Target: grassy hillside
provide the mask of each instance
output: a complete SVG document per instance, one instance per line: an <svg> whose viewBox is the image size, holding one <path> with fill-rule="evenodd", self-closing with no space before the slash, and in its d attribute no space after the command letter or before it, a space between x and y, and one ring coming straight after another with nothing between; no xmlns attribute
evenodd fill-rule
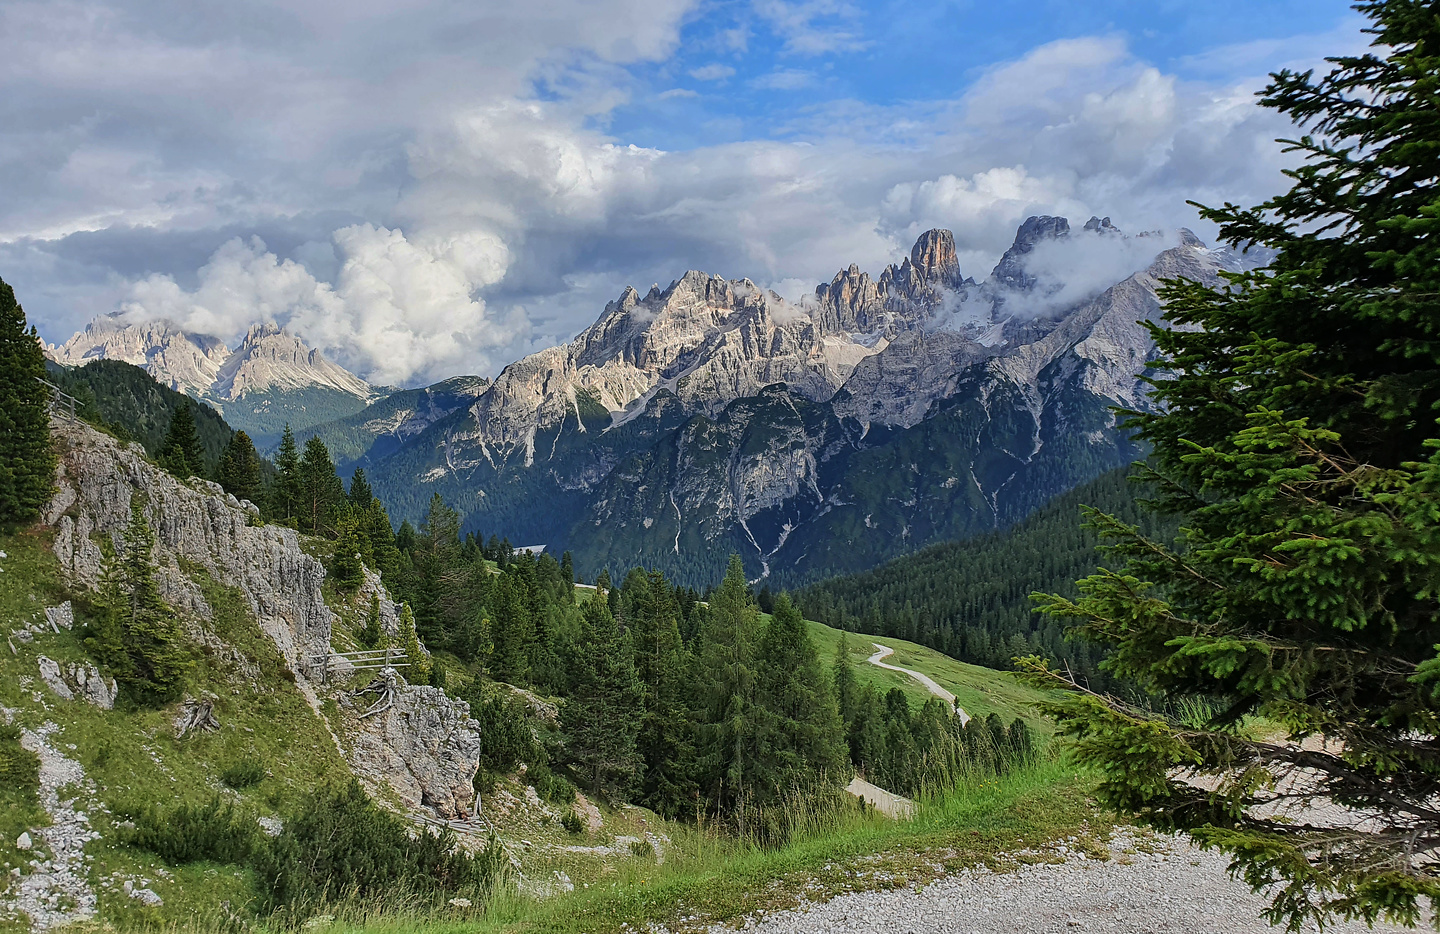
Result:
<svg viewBox="0 0 1440 934"><path fill-rule="evenodd" d="M1012 673L961 662L926 647L895 638L848 633L811 621L810 632L824 660L833 661L842 635L846 638L851 666L861 684L872 684L882 693L896 687L904 691L914 707L933 696L926 687L907 675L870 664L867 659L875 652L873 644L884 645L895 650L884 662L925 674L955 695L962 708L972 716L983 717L995 712L1007 721L1020 717L1039 723L1033 704L1044 697L1042 693L1020 682Z"/></svg>

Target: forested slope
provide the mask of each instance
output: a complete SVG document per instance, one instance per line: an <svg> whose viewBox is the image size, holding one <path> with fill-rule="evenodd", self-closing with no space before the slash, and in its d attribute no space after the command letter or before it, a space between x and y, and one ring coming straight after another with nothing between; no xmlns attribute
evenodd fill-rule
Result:
<svg viewBox="0 0 1440 934"><path fill-rule="evenodd" d="M807 617L841 629L891 636L925 645L966 662L1006 669L1015 655L1037 654L1068 663L1077 674L1101 685L1108 683L1097 668L1099 657L1091 644L1066 642L1060 623L1035 614L1030 596L1035 591L1073 593L1075 581L1094 571L1101 561L1096 534L1088 528L1080 507L1089 505L1140 527L1152 536L1173 537L1174 527L1142 507L1127 469L1118 469L1058 497L1013 528L979 537L934 546L867 572L832 579L802 590L797 598Z"/></svg>

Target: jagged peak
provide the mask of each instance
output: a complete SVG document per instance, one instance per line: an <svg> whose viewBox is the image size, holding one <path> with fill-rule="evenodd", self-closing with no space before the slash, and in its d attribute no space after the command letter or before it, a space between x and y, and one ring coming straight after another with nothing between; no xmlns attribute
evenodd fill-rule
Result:
<svg viewBox="0 0 1440 934"><path fill-rule="evenodd" d="M952 231L935 227L920 235L911 249L909 261L923 275L927 282L938 283L950 289L958 288L963 281Z"/></svg>

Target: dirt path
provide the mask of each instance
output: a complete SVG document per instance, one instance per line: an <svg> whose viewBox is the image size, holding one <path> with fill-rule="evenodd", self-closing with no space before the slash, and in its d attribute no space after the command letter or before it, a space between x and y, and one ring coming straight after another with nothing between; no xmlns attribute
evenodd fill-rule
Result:
<svg viewBox="0 0 1440 934"><path fill-rule="evenodd" d="M878 650L867 660L871 664L881 668L906 674L923 685L933 694L946 702L956 713L963 724L968 722L970 717L966 711L957 704L956 697L929 677L918 672L886 663L881 660L895 653L893 649L876 643L871 645Z"/></svg>

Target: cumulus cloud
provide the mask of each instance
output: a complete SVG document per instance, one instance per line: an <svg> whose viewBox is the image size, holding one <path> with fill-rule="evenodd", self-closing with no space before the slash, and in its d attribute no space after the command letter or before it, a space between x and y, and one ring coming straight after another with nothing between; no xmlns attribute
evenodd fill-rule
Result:
<svg viewBox="0 0 1440 934"><path fill-rule="evenodd" d="M401 231L361 224L335 231L334 243L342 264L335 285L317 280L304 266L271 253L258 237L228 240L198 272L196 288L185 290L170 276L153 275L135 283L120 308L132 320L169 319L189 331L219 337L233 344L254 322L275 322L299 334L375 384L407 384L458 372L491 369L498 361L496 352L510 351L528 336L524 315L514 313L496 318L472 292L504 272L505 247L493 239L469 236L418 244L410 242Z"/></svg>
<svg viewBox="0 0 1440 934"><path fill-rule="evenodd" d="M38 320L47 340L62 340L92 316L122 306L229 338L269 316L374 381L411 384L463 372L490 373L521 352L574 336L626 285L666 284L690 268L768 283L794 305L850 261L876 273L932 226L954 230L964 273L983 279L1028 214L1108 215L1132 231L1194 223L1186 200L1253 202L1277 190L1286 160L1272 140L1290 131L1283 119L1254 105L1255 82L1186 81L1134 56L1121 38L1093 37L1050 43L982 72L953 98L879 106L844 100L807 107L772 136L668 151L634 144L606 126L621 101L658 98L625 69L635 62L659 62L665 88L692 0L557 0L543 4L443 4L414 0L337 5L310 0L259 13L243 3L224 8L223 42L185 18L143 18L137 0L20 0L0 6L0 33L8 37L0 109L0 266L29 279L27 305L48 309ZM767 89L842 86L821 61L790 68L795 57L863 44L854 9L839 0L754 0L754 18L714 38L725 54L746 52L754 30L769 28L784 44ZM713 63L689 71L700 82L734 77L732 66ZM1109 275L1131 260L1073 257Z"/></svg>

